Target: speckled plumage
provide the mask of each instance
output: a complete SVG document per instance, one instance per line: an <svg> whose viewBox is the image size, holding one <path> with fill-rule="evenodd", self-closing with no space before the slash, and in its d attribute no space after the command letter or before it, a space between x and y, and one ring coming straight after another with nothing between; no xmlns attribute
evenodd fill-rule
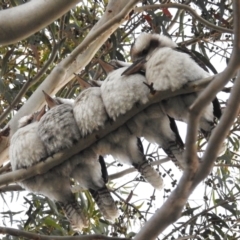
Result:
<svg viewBox="0 0 240 240"><path fill-rule="evenodd" d="M89 134L95 130L97 130L101 127L103 127L108 118L105 108L102 102L101 92L99 87L93 87L83 90L76 99L73 106L73 111L75 119L82 137L87 136L85 135Z"/></svg>
<svg viewBox="0 0 240 240"><path fill-rule="evenodd" d="M42 142L37 133L38 122L33 122L33 114L29 115L30 116L25 116L19 120L19 127L17 131L13 135L11 138L10 143L9 155L11 163L13 170L16 170L22 168L26 168L33 165L48 157L47 152Z"/></svg>
<svg viewBox="0 0 240 240"><path fill-rule="evenodd" d="M18 183L24 188L32 192L45 195L52 200L60 202L65 212L67 217L75 230L81 230L88 222L85 216L82 212L79 203L75 199L74 195L72 194L69 176L74 166L72 162L66 161L65 162L53 168L44 174L38 175L22 181ZM32 115L21 118L19 122L20 127L12 137L11 139L9 155L13 170L14 170L31 166L48 157L48 153L37 132L39 123L34 121Z"/></svg>
<svg viewBox="0 0 240 240"><path fill-rule="evenodd" d="M211 75L207 72L194 61L191 56L185 52L179 51L179 46L170 39L165 36L156 34L142 33L136 40L131 49L131 56L133 61L143 57L146 57L146 62L143 67L146 72L146 77L149 84L152 83L155 90L166 90L170 89L173 91L183 87L186 83L208 77ZM194 93L174 97L163 101L163 107L168 115L175 119L187 122L188 117L188 109L190 106L200 93ZM205 109L200 121L200 129L204 132L206 136L209 135L214 125L214 120L213 105L209 104Z"/></svg>
<svg viewBox="0 0 240 240"><path fill-rule="evenodd" d="M61 150L72 147L74 143L76 143L80 138L80 133L73 115L73 107L68 104L62 104L56 106L52 108L43 116L39 122L38 133L47 150L49 157Z"/></svg>

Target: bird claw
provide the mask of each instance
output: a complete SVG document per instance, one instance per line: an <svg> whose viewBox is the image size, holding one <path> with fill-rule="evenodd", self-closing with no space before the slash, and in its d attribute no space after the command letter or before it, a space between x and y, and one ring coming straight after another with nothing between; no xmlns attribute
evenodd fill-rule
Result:
<svg viewBox="0 0 240 240"><path fill-rule="evenodd" d="M153 83L149 84L144 82L142 83L145 84L150 90L150 92L153 96L156 92L156 91L153 86Z"/></svg>
<svg viewBox="0 0 240 240"><path fill-rule="evenodd" d="M108 121L110 125L113 125L114 121L112 118L108 117Z"/></svg>

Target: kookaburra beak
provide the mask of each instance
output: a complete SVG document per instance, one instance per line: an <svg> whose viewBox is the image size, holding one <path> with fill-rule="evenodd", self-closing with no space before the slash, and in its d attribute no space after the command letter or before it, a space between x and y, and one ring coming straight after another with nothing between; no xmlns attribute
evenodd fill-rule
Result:
<svg viewBox="0 0 240 240"><path fill-rule="evenodd" d="M45 110L46 105L44 105L42 109L37 113L36 112L36 116L34 117L36 121L39 121L44 114L46 113L46 108Z"/></svg>
<svg viewBox="0 0 240 240"><path fill-rule="evenodd" d="M78 82L82 89L86 89L90 87L92 87L92 85L90 84L79 76L79 75L74 73L74 75L75 75Z"/></svg>
<svg viewBox="0 0 240 240"><path fill-rule="evenodd" d="M144 65L146 62L146 58L144 57L142 58L140 58L134 62L133 63L133 64L126 69L121 75L126 75L126 76L136 73L141 72L139 71L144 70Z"/></svg>
<svg viewBox="0 0 240 240"><path fill-rule="evenodd" d="M43 90L43 92L45 97L46 103L47 101L48 106L50 109L56 106L57 105L58 105L54 99L50 96Z"/></svg>
<svg viewBox="0 0 240 240"><path fill-rule="evenodd" d="M117 69L112 65L100 59L97 59L98 62L101 66L105 72L107 74Z"/></svg>
<svg viewBox="0 0 240 240"><path fill-rule="evenodd" d="M94 87L100 87L101 86L103 82L99 80L89 80L89 81L92 85Z"/></svg>
<svg viewBox="0 0 240 240"><path fill-rule="evenodd" d="M75 75L78 82L82 89L86 89L92 87L100 87L102 83L102 81L96 80L90 80L90 79L87 81L86 81L79 76L79 75L74 73L74 75Z"/></svg>

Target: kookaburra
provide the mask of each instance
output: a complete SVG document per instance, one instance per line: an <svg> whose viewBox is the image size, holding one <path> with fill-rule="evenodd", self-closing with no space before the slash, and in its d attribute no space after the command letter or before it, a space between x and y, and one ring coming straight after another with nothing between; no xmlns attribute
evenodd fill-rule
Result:
<svg viewBox="0 0 240 240"><path fill-rule="evenodd" d="M84 122L84 126L77 125L79 122L79 117L84 119L84 112L79 112L75 122L74 115L75 110L73 113L73 103L75 102L70 99L58 98L53 98L44 93L48 105L50 109L41 119L39 123L38 133L42 141L44 142L49 154L51 155L63 149L71 147L76 141L85 136L85 130L87 134L89 124L91 127L91 122ZM69 174L75 179L83 189L88 189L98 205L100 210L106 218L112 220L118 216L118 211L114 201L110 193L105 184L104 177L102 175L103 165L98 160L100 158L90 147L80 153L66 160L71 165L69 165L73 172ZM99 116L102 112L98 109ZM93 125L96 121L92 121ZM95 119L97 122L97 116Z"/></svg>
<svg viewBox="0 0 240 240"><path fill-rule="evenodd" d="M81 207L75 198L75 197L71 191L71 186L69 177L73 167L69 160L55 167L43 174L37 175L28 179L18 182L22 187L32 192L44 195L55 201L59 202L62 207L74 230L80 231L83 227L88 225L88 221L81 209ZM9 154L12 167L13 170L30 167L45 159L49 156L48 152L38 134L39 121L44 111L43 110L39 113L31 114L20 119L18 129L11 138Z"/></svg>
<svg viewBox="0 0 240 240"><path fill-rule="evenodd" d="M129 130L125 125L112 132L95 143L92 148L98 155L102 155L104 156L110 154L119 161L123 163L127 163L136 167L140 171L147 181L151 183L155 188L160 189L162 186L162 180L159 175L145 160L143 153L139 149L140 140L136 136L131 134ZM90 87L90 88L83 90L76 99L74 105L74 116L81 132L82 136L85 136L102 127L110 119L106 111L104 103L102 99L102 92L100 87ZM115 97L118 98L118 93Z"/></svg>
<svg viewBox="0 0 240 240"><path fill-rule="evenodd" d="M133 44L131 50L131 58L134 63L130 68L125 71L126 75L133 73L141 69L145 70L147 80L149 84L153 84L153 88L158 91L167 90L171 90L173 91L179 89L189 82L198 80L210 76L210 74L203 69L195 60L193 54L189 54L190 51L184 50L169 38L162 35L146 33L141 33ZM188 121L188 111L189 107L200 93L190 93L163 100L163 106L166 113L171 117L178 120L186 122ZM220 118L221 114L220 106L218 100L216 99L206 107L200 119L200 129L207 139L210 135L215 123L215 117Z"/></svg>
<svg viewBox="0 0 240 240"><path fill-rule="evenodd" d="M105 218L114 221L114 219L118 217L119 213L114 201L106 185L108 179L108 175L107 171L103 157L96 154L91 148L88 148L82 152L78 155L73 156L70 160L75 167L71 175L80 186L85 189L89 190L89 191L97 204L101 213L102 213ZM79 163L75 166L74 162Z"/></svg>
<svg viewBox="0 0 240 240"><path fill-rule="evenodd" d="M125 125L125 132L129 134L133 139L136 137L143 137L152 143L157 143L178 166L183 169L185 168L183 154L184 145L178 132L177 127L173 119L169 118L163 111L160 103L156 103L148 107L129 120ZM108 116L114 120L120 115L125 113L131 109L134 105L148 103L149 88L143 83L146 83L146 79L143 75L139 73L128 76L122 76L122 74L128 67L124 67L111 71L101 86L102 97ZM141 164L135 157L135 162L131 162L135 167L140 168ZM142 158L144 158L143 152L142 154Z"/></svg>
<svg viewBox="0 0 240 240"><path fill-rule="evenodd" d="M74 143L76 143L80 138L80 133L77 125L73 115L73 104L72 100L59 98L54 99L44 92L45 98L50 110L40 119L38 129L38 133L48 152L48 156L51 156L61 150L72 147Z"/></svg>

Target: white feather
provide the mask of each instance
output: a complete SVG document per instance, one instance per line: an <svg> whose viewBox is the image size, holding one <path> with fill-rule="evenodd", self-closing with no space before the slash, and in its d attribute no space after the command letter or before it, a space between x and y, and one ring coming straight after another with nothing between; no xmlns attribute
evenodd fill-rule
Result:
<svg viewBox="0 0 240 240"><path fill-rule="evenodd" d="M146 77L149 84L153 82L153 88L159 91L166 90L170 90L174 91L183 87L186 83L208 77L210 74L204 70L187 54L183 52L177 51L174 49L178 45L165 36L156 34L142 33L135 42L131 50L131 56L133 60L143 57L146 57L146 62L143 67L146 72ZM187 94L167 99L162 102L166 113L173 118L186 122L188 122L188 110L197 97L199 93ZM200 129L210 132L214 121L213 110L213 106L211 102L204 111L200 121ZM150 43L154 43L152 47Z"/></svg>
<svg viewBox="0 0 240 240"><path fill-rule="evenodd" d="M145 77L140 74L136 74L128 76L120 76L128 67L124 67L111 72L110 72L107 77L103 83L101 87L101 92L104 105L109 116L111 118L114 120L120 115L124 114L128 111L137 103L141 103L143 104L148 102L148 97L149 91L148 87L143 83L146 82Z"/></svg>
<svg viewBox="0 0 240 240"><path fill-rule="evenodd" d="M103 127L108 117L104 106L102 101L101 92L99 87L93 87L85 90L81 92L74 102L73 111L74 117L76 121L80 131L82 137L87 136L85 135L89 134L95 130L97 130L101 127Z"/></svg>

